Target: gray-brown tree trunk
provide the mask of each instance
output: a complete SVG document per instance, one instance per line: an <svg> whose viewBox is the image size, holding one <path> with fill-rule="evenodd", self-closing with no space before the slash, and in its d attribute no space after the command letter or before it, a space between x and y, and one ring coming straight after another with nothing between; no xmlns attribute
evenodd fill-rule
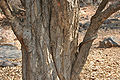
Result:
<svg viewBox="0 0 120 80"><path fill-rule="evenodd" d="M78 34L77 30L78 22L78 0L71 1L63 0L26 0L26 18L27 24L25 28L23 30L23 43L22 47L23 55L23 80L70 80L71 72L71 70L73 59L72 59L75 54L77 50Z"/></svg>

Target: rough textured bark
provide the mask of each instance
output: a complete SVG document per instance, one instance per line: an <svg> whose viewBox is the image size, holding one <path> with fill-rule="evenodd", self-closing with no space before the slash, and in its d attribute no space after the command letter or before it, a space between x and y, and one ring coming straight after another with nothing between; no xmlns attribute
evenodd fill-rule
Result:
<svg viewBox="0 0 120 80"><path fill-rule="evenodd" d="M20 0L23 7L25 8L26 4L25 6L26 2L25 0Z"/></svg>
<svg viewBox="0 0 120 80"><path fill-rule="evenodd" d="M68 2L67 0L26 0L26 9L27 7L26 14L26 18L27 24L25 28L23 30L23 39L25 46L22 47L23 55L23 80L70 80L71 66L72 61L71 58L74 53L76 53L78 38L77 33L78 13L77 0Z"/></svg>
<svg viewBox="0 0 120 80"><path fill-rule="evenodd" d="M22 63L23 76L23 80L80 80L79 75L85 63L91 46L93 41L97 36L96 35L99 27L103 22L105 20L116 11L120 10L120 1L116 2L116 3L105 10L103 11L104 7L99 6L98 10L91 20L91 24L87 32L83 41L83 43L82 41L78 47L78 43L78 14L78 10L79 10L78 6L79 0L25 0L25 1L23 5L25 6L26 10L22 10L25 15L22 15L13 11L11 12L9 7L7 4L6 0L1 0L0 2L0 6L6 16L10 20L12 27L13 30L15 34L19 40L22 46L22 59L23 65ZM24 0L21 0L21 2L24 1ZM105 5L108 3L104 4Z"/></svg>

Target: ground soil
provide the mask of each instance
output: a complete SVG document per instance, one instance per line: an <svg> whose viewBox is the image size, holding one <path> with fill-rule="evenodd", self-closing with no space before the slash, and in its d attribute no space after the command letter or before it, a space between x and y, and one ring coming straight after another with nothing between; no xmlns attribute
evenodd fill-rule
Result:
<svg viewBox="0 0 120 80"><path fill-rule="evenodd" d="M120 47L103 48L97 48L99 44L99 41L102 41L104 38L113 36L118 38L118 36L120 40L120 30L110 30L106 31L102 30L99 30L98 34L98 38L95 40L91 49L86 63L81 73L81 75L80 75L82 80L120 80Z"/></svg>

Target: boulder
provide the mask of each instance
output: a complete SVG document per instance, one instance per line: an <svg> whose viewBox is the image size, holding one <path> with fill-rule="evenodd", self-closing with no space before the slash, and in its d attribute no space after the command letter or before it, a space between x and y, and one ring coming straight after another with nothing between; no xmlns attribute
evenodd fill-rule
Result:
<svg viewBox="0 0 120 80"><path fill-rule="evenodd" d="M102 42L101 40L98 47L101 48L105 48L116 47L120 47L120 39L119 39L115 37L107 37L109 38L105 38Z"/></svg>
<svg viewBox="0 0 120 80"><path fill-rule="evenodd" d="M19 63L15 62L12 62L1 58L0 61L0 67L9 67L7 66L12 67L17 66L21 66L22 64L18 62Z"/></svg>
<svg viewBox="0 0 120 80"><path fill-rule="evenodd" d="M22 58L22 55L21 50L9 50L3 49L1 50L0 51L0 58L15 59L20 58Z"/></svg>
<svg viewBox="0 0 120 80"><path fill-rule="evenodd" d="M15 45L14 47L14 43L11 43L7 44L0 44L0 49L4 49L11 50L18 50L18 49Z"/></svg>

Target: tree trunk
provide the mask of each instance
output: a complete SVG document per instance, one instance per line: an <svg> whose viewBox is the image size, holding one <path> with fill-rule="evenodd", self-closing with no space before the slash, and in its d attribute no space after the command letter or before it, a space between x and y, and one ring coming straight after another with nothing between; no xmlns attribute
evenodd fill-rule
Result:
<svg viewBox="0 0 120 80"><path fill-rule="evenodd" d="M23 62L23 80L70 80L71 70L71 65L73 61L71 58L74 57L77 50L78 34L77 30L78 22L78 2L77 0L73 1L61 0L26 0L26 18L27 24L25 28L24 26L23 33L23 40L22 44Z"/></svg>

